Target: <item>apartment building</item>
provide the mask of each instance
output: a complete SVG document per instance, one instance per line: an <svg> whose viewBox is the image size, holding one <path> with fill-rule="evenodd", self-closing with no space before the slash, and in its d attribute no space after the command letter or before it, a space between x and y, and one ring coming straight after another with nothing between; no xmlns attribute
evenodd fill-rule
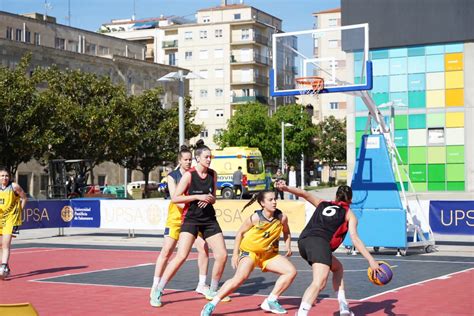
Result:
<svg viewBox="0 0 474 316"><path fill-rule="evenodd" d="M312 104L314 108L314 114L313 119L318 122L331 115L339 119L344 119L346 116L347 103L351 97L347 94L341 93L330 93L328 94L322 94L317 98L304 96L302 100L303 104ZM337 77L342 78L351 77L347 74L350 70L347 63L346 54L341 48L341 39L340 34L332 33L327 33L326 36L314 39L314 58L321 58L332 57L336 58L337 68ZM341 26L341 8L336 8L313 13L315 20L314 29L323 29Z"/></svg>
<svg viewBox="0 0 474 316"><path fill-rule="evenodd" d="M6 67L15 67L26 53L31 53L31 69L38 67L48 67L55 65L60 69L79 69L102 76L108 76L115 84L123 84L130 94L140 94L144 91L159 86L163 86L166 92L163 98L163 105L170 105L178 101L178 82L172 82L161 83L156 80L166 74L182 69L173 66L148 62L144 60L146 47L142 44L112 37L55 23L55 17L45 17L40 14L32 14L27 17L0 11L0 64ZM36 197L45 197L48 177L42 165L33 160L19 166L15 179L26 191ZM99 165L94 169L95 183L101 185L105 183L112 184L119 184L124 182L124 170L119 166L109 162ZM142 173L134 172L129 175L129 181L142 180ZM156 170L150 174L150 180L160 180L160 175ZM185 94L188 90L189 85L185 84Z"/></svg>

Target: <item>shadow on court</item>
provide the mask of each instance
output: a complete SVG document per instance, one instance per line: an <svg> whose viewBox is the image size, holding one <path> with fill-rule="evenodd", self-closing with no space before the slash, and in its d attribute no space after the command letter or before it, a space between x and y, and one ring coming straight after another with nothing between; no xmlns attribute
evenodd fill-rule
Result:
<svg viewBox="0 0 474 316"><path fill-rule="evenodd" d="M396 306L395 304L399 301L394 299L383 300L385 301L375 302L370 302L368 301L353 303L350 304L352 312L356 315L363 315L379 313L383 313L384 315L395 316L405 316L406 314L393 313ZM339 312L335 312L332 316L339 316Z"/></svg>
<svg viewBox="0 0 474 316"><path fill-rule="evenodd" d="M26 278L32 276L36 276L40 275L66 271L82 269L89 267L87 265L83 265L81 266L72 266L58 267L46 269L41 269L19 274L12 274L6 281L15 279Z"/></svg>

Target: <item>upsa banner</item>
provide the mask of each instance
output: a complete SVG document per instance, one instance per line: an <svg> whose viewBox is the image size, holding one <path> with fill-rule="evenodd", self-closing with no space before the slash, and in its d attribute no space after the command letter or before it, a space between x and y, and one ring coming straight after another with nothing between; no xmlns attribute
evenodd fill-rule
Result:
<svg viewBox="0 0 474 316"><path fill-rule="evenodd" d="M68 200L32 200L27 202L22 212L22 224L21 229L55 228L64 227L70 227L73 216L73 211Z"/></svg>
<svg viewBox="0 0 474 316"><path fill-rule="evenodd" d="M100 199L74 199L70 201L73 213L72 223L71 221L71 227L87 227L96 228L100 227Z"/></svg>
<svg viewBox="0 0 474 316"><path fill-rule="evenodd" d="M431 227L434 233L446 234L469 235L474 235L474 201L430 201L430 206L429 219Z"/></svg>
<svg viewBox="0 0 474 316"><path fill-rule="evenodd" d="M214 206L216 213L216 217L223 232L237 232L244 221L257 210L262 209L258 202L256 201L248 207L242 212L243 207L250 201L246 200L217 200ZM300 233L304 227L305 223L305 202L297 201L278 200L277 204L277 208L283 212L288 218L289 225L291 233Z"/></svg>

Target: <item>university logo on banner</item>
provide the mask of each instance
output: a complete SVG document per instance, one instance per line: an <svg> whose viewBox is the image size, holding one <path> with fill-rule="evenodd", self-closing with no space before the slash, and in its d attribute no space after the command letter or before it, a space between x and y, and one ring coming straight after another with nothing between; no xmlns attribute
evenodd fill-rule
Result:
<svg viewBox="0 0 474 316"><path fill-rule="evenodd" d="M430 206L429 219L431 227L434 233L446 234L469 235L474 235L474 201L430 201Z"/></svg>

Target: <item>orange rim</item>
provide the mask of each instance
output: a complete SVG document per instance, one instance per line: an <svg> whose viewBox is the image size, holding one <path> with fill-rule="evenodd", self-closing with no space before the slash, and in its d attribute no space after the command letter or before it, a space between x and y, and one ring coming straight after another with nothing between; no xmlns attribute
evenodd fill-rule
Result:
<svg viewBox="0 0 474 316"><path fill-rule="evenodd" d="M303 77L295 78L295 81L299 87L303 87L308 89L309 90L313 90L317 92L323 89L324 89L324 80L322 77L316 76L309 76L307 77Z"/></svg>

